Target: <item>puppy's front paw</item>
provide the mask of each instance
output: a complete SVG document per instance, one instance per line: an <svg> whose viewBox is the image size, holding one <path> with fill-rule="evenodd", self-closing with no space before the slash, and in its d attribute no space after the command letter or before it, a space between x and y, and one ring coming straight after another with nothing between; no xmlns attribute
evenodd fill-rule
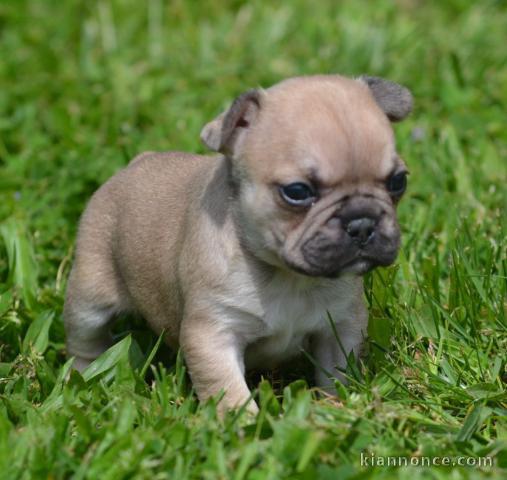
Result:
<svg viewBox="0 0 507 480"><path fill-rule="evenodd" d="M257 416L259 412L259 408L257 404L253 398L249 398L246 402L242 401L232 402L231 399L226 396L218 403L217 408L217 413L220 419L224 419L228 412L234 411L237 412L242 411L241 416L242 417L249 421L254 420Z"/></svg>

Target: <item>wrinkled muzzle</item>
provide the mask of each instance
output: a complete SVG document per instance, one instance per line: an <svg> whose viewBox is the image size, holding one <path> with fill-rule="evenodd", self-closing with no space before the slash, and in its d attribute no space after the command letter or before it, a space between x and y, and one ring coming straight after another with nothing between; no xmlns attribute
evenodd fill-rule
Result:
<svg viewBox="0 0 507 480"><path fill-rule="evenodd" d="M338 209L320 226L301 238L299 242L299 252L297 260L286 258L287 263L293 268L308 275L315 276L335 277L345 273L352 273L363 274L378 266L385 266L394 262L398 252L400 241L400 232L394 208L383 201L365 196L361 196L348 201L345 205Z"/></svg>

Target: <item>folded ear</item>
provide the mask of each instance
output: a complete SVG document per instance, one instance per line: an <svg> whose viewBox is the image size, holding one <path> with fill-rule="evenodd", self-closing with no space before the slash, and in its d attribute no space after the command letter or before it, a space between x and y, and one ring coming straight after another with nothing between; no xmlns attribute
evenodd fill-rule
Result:
<svg viewBox="0 0 507 480"><path fill-rule="evenodd" d="M257 89L253 89L242 94L236 98L229 109L204 126L201 132L200 137L203 143L212 150L226 154L232 153L235 144L239 136L250 127L255 120L261 107L261 91Z"/></svg>
<svg viewBox="0 0 507 480"><path fill-rule="evenodd" d="M396 122L404 119L411 112L413 105L413 98L411 92L405 87L393 82L377 77L362 75L357 79L366 84L369 88L373 96L377 103L385 113L389 120Z"/></svg>

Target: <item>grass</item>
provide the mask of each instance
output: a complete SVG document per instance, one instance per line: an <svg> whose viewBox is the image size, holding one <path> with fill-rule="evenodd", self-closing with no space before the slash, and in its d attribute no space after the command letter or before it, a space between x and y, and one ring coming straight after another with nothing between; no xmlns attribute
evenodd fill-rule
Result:
<svg viewBox="0 0 507 480"><path fill-rule="evenodd" d="M451 2L388 1L250 2L222 0L211 2L108 0L49 2L41 0L6 0L0 4L0 478L152 479L405 478L459 479L504 478L507 474L507 318L507 130L504 123L507 104L507 53L504 46L507 10L503 1ZM410 119L396 127L399 149L411 171L409 192L399 207L404 240L398 263L367 278L366 296L370 307L369 354L347 388L337 386L339 400L318 399L303 379L286 376L275 382L254 382L262 408L257 420L233 414L222 423L217 420L214 401L198 406L180 357L159 348L150 367L156 339L137 322L126 321L118 343L84 377L69 369L65 356L61 311L78 218L93 191L138 152L149 149L203 151L198 141L199 129L236 95L256 85L268 86L287 76L325 72L386 76L413 89L417 107ZM492 457L493 466L361 466L361 452L369 457Z"/></svg>

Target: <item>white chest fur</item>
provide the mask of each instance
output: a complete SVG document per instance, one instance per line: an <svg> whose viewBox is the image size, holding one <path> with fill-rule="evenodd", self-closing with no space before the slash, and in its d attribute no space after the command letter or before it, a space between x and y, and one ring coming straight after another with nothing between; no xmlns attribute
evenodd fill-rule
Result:
<svg viewBox="0 0 507 480"><path fill-rule="evenodd" d="M247 368L262 366L269 366L297 354L306 338L312 333L329 326L327 311L337 324L349 316L351 305L362 292L360 281L357 277L334 279L317 279L294 275L275 274L268 282L261 285L237 284L233 295L221 297L221 305L227 314L222 317L229 328L244 340L246 348L245 361Z"/></svg>

